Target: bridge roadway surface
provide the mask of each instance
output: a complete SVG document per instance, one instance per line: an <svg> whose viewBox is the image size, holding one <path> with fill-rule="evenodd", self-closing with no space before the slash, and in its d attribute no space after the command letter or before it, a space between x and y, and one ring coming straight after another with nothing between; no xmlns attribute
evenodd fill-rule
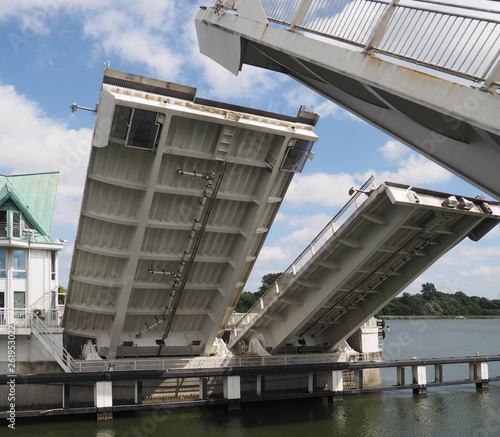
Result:
<svg viewBox="0 0 500 437"><path fill-rule="evenodd" d="M497 171L500 166L500 117L498 87L500 83L500 7L497 2L473 2L456 4L452 1L376 0L361 0L350 2L342 0L221 0L213 7L201 7L196 18L196 27L201 51L235 74L246 64L284 73L307 86L380 129L499 200L500 194Z"/></svg>
<svg viewBox="0 0 500 437"><path fill-rule="evenodd" d="M293 117L197 98L194 88L112 70L107 68L104 74L71 269L63 322L65 333L64 343L74 358L80 357L83 347L90 339L96 346L96 353L104 357L212 354L214 342L223 332L294 174L301 170L317 137L313 131L318 115L301 110Z"/></svg>
<svg viewBox="0 0 500 437"><path fill-rule="evenodd" d="M256 337L269 352L278 352L290 344L306 346L321 345L323 350L328 350L350 336L364 323L439 258L463 239L468 237L476 242L500 221L500 208L497 201L489 207L478 199L467 199L450 195L387 182L375 189L356 194L351 203L361 203L355 212L346 219L340 215L336 216L277 281L232 330L228 348L234 348L241 342L249 342ZM457 202L455 208L450 205L452 200Z"/></svg>

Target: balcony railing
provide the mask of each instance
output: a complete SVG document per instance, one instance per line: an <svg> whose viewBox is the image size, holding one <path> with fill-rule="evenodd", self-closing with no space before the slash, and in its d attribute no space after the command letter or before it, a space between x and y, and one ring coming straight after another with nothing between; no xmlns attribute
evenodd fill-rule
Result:
<svg viewBox="0 0 500 437"><path fill-rule="evenodd" d="M34 239L35 231L31 229L26 228L19 225L4 223L6 222L0 222L0 239L17 239L25 241L30 241Z"/></svg>
<svg viewBox="0 0 500 437"><path fill-rule="evenodd" d="M31 328L31 313L35 313L44 323L46 325L52 327L59 327L62 319L62 309L55 309L48 311L41 309L17 308L2 308L0 311L0 328L11 326L18 328Z"/></svg>

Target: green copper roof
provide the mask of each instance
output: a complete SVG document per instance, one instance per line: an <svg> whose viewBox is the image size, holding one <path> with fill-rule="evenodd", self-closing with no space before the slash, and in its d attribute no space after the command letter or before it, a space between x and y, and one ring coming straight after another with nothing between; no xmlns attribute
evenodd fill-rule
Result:
<svg viewBox="0 0 500 437"><path fill-rule="evenodd" d="M16 205L37 229L41 236L50 237L50 231L54 207L59 174L55 173L45 173L21 175L14 175L10 176L0 175L0 206L10 199Z"/></svg>

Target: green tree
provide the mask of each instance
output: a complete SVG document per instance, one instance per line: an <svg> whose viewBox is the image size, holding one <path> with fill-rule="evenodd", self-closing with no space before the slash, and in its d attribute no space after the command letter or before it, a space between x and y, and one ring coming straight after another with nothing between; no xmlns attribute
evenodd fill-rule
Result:
<svg viewBox="0 0 500 437"><path fill-rule="evenodd" d="M248 312L249 309L254 305L257 300L254 293L248 291L244 291L241 295L235 308L235 312L241 313Z"/></svg>
<svg viewBox="0 0 500 437"><path fill-rule="evenodd" d="M276 281L282 274L281 272L277 273L271 273L267 274L262 277L262 284L258 291L256 292L257 298L260 298Z"/></svg>
<svg viewBox="0 0 500 437"><path fill-rule="evenodd" d="M430 283L427 283L422 285L422 295L425 300L430 300L437 297L438 292L436 289L434 284Z"/></svg>
<svg viewBox="0 0 500 437"><path fill-rule="evenodd" d="M235 308L235 312L247 312L258 300L276 281L283 273L270 273L262 276L262 284L259 288L257 292L253 293L248 291L244 291L241 295Z"/></svg>
<svg viewBox="0 0 500 437"><path fill-rule="evenodd" d="M60 284L58 287L58 304L61 305L65 304L67 290L63 287Z"/></svg>

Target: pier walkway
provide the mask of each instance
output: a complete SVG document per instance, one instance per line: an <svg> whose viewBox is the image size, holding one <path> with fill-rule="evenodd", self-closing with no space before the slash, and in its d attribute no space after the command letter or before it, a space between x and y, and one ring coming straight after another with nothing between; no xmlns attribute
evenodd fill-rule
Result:
<svg viewBox="0 0 500 437"><path fill-rule="evenodd" d="M174 408L223 405L230 409L239 409L243 403L321 397L338 402L346 395L385 391L410 390L415 394L425 394L427 390L439 387L472 384L479 389L487 388L489 383L500 382L500 376L490 377L488 364L500 362L500 355L383 361L354 361L321 363L315 362L316 357L307 362L304 356L300 358L303 362L273 363L256 356L253 363L246 361L246 365L218 367L215 362L212 368L196 369L191 368L163 370L158 369L140 370L112 370L93 372L26 375L0 375L0 385L7 386L14 378L18 395L16 414L17 418L86 414L97 415L98 419L111 419L114 413L147 410L168 410ZM382 368L394 368L394 384L371 387L363 387L363 371ZM50 392L57 393L51 401L59 404L43 409L33 407L38 399L28 396L29 390L36 390L40 383L45 387L44 397ZM463 379L445 379L447 366L462 366ZM119 400L116 392L128 388L128 398ZM159 397L152 394L159 390L168 401L159 401ZM0 418L8 418L9 411L0 412ZM90 392L94 394L85 401L81 396ZM410 383L406 381L405 374L411 375ZM31 408L21 405L31 402ZM433 371L433 382L428 377ZM293 380L293 389L287 381Z"/></svg>

